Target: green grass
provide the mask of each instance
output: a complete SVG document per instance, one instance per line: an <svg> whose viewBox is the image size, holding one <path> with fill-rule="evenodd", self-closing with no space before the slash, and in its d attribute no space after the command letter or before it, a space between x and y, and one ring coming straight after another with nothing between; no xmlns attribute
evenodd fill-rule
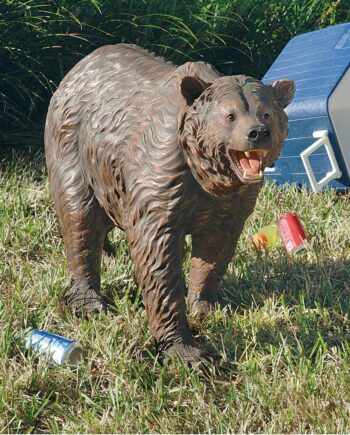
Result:
<svg viewBox="0 0 350 435"><path fill-rule="evenodd" d="M229 267L222 290L221 308L201 322L191 317L191 326L200 340L214 347L222 359L216 364L220 371L205 379L179 363L161 368L154 355L154 345L134 279L127 245L122 232L114 232L113 238L118 247L117 258L103 257L102 289L115 297L116 312L82 321L73 317L61 302L68 283L63 245L51 199L42 154L9 152L0 167L0 429L2 433L45 432L60 433L152 432L175 433L272 432L341 433L350 432L350 337L349 318L350 296L350 196L327 191L316 195L289 187L281 190L267 184L260 196L258 204L241 237L235 258ZM23 353L23 339L27 331L35 326L79 340L84 350L84 362L77 371L48 364ZM294 211L302 218L310 238L307 249L289 258L282 247L266 254L256 253L249 238L260 226L276 221L277 217L288 210Z"/></svg>

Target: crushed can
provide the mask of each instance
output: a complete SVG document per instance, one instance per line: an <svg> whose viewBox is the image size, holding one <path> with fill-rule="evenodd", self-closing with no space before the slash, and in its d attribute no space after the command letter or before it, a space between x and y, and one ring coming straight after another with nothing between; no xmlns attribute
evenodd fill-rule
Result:
<svg viewBox="0 0 350 435"><path fill-rule="evenodd" d="M252 236L252 241L256 249L270 249L274 247L279 243L277 225L273 224L263 226L259 231Z"/></svg>
<svg viewBox="0 0 350 435"><path fill-rule="evenodd" d="M79 343L56 334L51 333L44 330L35 329L30 331L25 340L25 348L28 352L30 348L34 352L40 355L44 354L49 356L50 360L59 365L63 365L65 363L72 367L76 367L79 365L82 355L82 348Z"/></svg>

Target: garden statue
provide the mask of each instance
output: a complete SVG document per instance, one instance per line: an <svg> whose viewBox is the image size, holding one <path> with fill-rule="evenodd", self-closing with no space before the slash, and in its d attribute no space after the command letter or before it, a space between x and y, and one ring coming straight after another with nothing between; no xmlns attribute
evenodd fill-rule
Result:
<svg viewBox="0 0 350 435"><path fill-rule="evenodd" d="M213 308L217 302L219 285L247 218L253 210L263 179L264 168L271 165L278 156L287 134L287 117L283 109L292 101L295 88L291 80L280 80L268 86L248 76L222 76L209 65L202 62L190 62L178 67L136 46L119 44L101 47L83 59L68 73L51 99L45 127L45 145L50 184L63 235L72 283L66 297L73 310L82 314L106 308L100 293L100 265L103 246L109 231L116 226L125 230L152 333L156 340L159 351L168 356L178 354L190 364L205 359L205 355L192 337L186 316L185 286L182 270L186 234L192 235L192 251L187 297L189 310L203 315Z"/></svg>

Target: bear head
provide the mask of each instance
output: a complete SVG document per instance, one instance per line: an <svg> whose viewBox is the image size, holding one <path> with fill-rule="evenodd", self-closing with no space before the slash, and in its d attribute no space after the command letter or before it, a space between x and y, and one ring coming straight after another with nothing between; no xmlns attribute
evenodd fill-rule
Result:
<svg viewBox="0 0 350 435"><path fill-rule="evenodd" d="M283 109L291 102L295 91L294 81L288 80L279 80L270 85L265 85L259 80L243 75L218 77L211 83L207 83L193 76L184 77L181 82L181 91L186 100L186 106L182 115L180 125L180 142L185 159L195 179L207 193L215 196L228 195L235 187L262 182L265 168L271 165L280 153L288 132L288 119Z"/></svg>

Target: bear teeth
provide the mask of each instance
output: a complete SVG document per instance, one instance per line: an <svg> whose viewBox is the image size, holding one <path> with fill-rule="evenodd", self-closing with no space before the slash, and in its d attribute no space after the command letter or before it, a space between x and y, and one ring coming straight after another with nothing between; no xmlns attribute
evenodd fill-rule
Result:
<svg viewBox="0 0 350 435"><path fill-rule="evenodd" d="M248 180L258 180L262 179L263 175L262 169L261 171L260 169L258 174L250 175L248 175L245 169L243 172L243 177Z"/></svg>
<svg viewBox="0 0 350 435"><path fill-rule="evenodd" d="M267 155L268 151L269 150L263 149L258 149L254 151L256 152L255 153L261 158L265 157Z"/></svg>

